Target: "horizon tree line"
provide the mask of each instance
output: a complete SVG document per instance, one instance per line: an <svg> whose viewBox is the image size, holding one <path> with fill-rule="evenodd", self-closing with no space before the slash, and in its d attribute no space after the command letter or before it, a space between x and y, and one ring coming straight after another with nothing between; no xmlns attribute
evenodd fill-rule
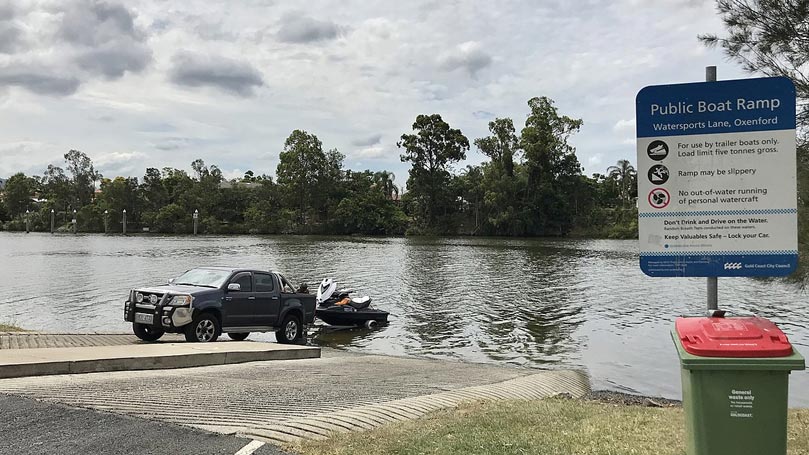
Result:
<svg viewBox="0 0 809 455"><path fill-rule="evenodd" d="M575 235L631 237L636 235L635 207L636 183L634 169L627 159L592 177L585 177L568 138L580 129L582 120L560 115L549 98L539 96L528 101L530 114L518 135L511 118L497 118L488 124L491 135L472 142L490 161L456 171L453 166L465 158L471 143L460 130L452 128L439 114L417 116L410 132L404 133L396 144L401 151L400 160L411 164L405 193L398 189L393 172L344 169L344 156L335 148L326 151L316 134L294 129L284 144L274 178L247 170L243 177L226 182L220 169L197 158L191 164L192 173L170 167L146 169L143 177L104 177L95 168L90 157L76 149L65 153L63 167L50 164L40 177L17 173L6 181L0 208L0 222L5 230L49 230L51 210L56 214L59 229L70 230L74 210L79 232L119 231L120 215L125 208L131 230L178 234L192 232L191 214L198 209L201 233L311 234L560 236Z"/></svg>

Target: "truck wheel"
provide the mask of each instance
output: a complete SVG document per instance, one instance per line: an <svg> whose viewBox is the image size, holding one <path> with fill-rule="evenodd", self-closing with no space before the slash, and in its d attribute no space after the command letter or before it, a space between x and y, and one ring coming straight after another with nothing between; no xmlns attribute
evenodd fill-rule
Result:
<svg viewBox="0 0 809 455"><path fill-rule="evenodd" d="M285 317L280 329L275 332L276 339L279 343L290 344L297 342L303 336L300 320L296 315L289 314Z"/></svg>
<svg viewBox="0 0 809 455"><path fill-rule="evenodd" d="M228 337L233 340L236 341L242 341L246 339L249 335L249 332L245 332L243 333L228 333Z"/></svg>
<svg viewBox="0 0 809 455"><path fill-rule="evenodd" d="M211 342L216 341L220 333L220 326L217 317L210 313L201 313L193 319L192 323L188 325L185 331L185 337L188 342Z"/></svg>
<svg viewBox="0 0 809 455"><path fill-rule="evenodd" d="M151 326L137 323L133 323L133 331L136 336L141 340L149 342L153 342L161 338L164 333L164 330L154 330Z"/></svg>

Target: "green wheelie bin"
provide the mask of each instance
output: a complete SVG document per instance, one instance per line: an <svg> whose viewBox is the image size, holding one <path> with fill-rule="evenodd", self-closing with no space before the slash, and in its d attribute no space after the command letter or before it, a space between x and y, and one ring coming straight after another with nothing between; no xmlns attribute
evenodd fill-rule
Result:
<svg viewBox="0 0 809 455"><path fill-rule="evenodd" d="M785 455L787 448L788 377L791 371L805 369L805 359L792 347L784 333L768 320L756 317L683 317L676 320L672 336L678 352L681 368L683 405L685 416L688 455Z"/></svg>

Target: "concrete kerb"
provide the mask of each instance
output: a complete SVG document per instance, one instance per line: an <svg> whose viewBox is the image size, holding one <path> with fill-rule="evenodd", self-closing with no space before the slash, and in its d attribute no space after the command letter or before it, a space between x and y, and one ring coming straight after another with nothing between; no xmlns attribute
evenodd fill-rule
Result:
<svg viewBox="0 0 809 455"><path fill-rule="evenodd" d="M33 376L120 371L185 368L273 360L287 360L319 358L321 354L320 348L266 343L240 342L206 344L175 343L64 348L14 349L0 350L0 379Z"/></svg>

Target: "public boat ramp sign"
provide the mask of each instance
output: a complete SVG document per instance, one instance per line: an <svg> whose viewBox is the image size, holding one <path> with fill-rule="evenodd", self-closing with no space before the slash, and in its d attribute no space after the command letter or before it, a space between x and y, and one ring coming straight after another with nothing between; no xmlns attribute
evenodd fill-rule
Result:
<svg viewBox="0 0 809 455"><path fill-rule="evenodd" d="M796 121L796 89L788 78L776 77L644 87L636 97L637 135L637 163L640 261L642 272L655 277L781 276L790 274L797 266Z"/></svg>

